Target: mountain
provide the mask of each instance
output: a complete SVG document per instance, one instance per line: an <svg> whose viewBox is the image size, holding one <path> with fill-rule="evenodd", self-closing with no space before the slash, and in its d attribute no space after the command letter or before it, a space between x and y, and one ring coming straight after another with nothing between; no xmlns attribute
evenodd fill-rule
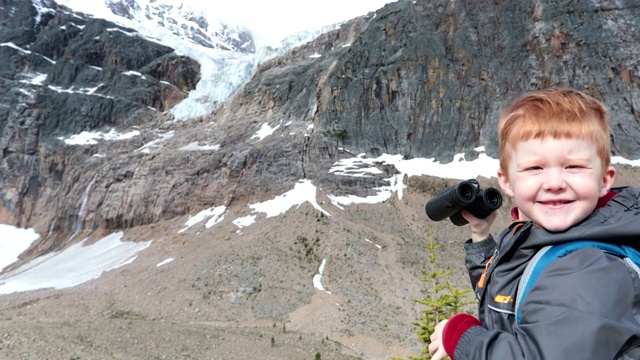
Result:
<svg viewBox="0 0 640 360"><path fill-rule="evenodd" d="M221 20L213 24L209 23L209 18L196 9L191 9L182 4L176 6L174 1L165 3L154 1L145 2L133 0L116 0L105 3L113 14L131 20L136 23L152 22L181 38L208 48L255 53L255 45L250 31L241 27L228 24Z"/></svg>
<svg viewBox="0 0 640 360"><path fill-rule="evenodd" d="M2 328L7 330L0 350L3 355L58 358L274 358L303 357L383 359L417 353L421 348L411 324L420 317L421 278L427 254L424 245L431 229L444 254L438 265L459 274L453 284L466 286L460 243L467 231L446 222L432 223L424 215L424 201L456 179L419 175L417 159L433 159L436 164L497 158L495 127L500 110L522 92L549 86L571 86L588 91L611 107L614 156L639 159L638 84L639 9L632 4L532 2L402 0L309 37L311 33L290 38L282 48L250 51L251 40L240 30L203 22L201 18L154 2L111 2L113 11L133 21L154 13L153 24L194 24L168 27L162 40L131 26L78 13L50 1L2 0L0 10L0 223L35 229L41 237L1 274L3 281L70 248L90 247L122 232L124 242L149 245L127 264L103 273L99 278L65 289L46 289L2 295ZM263 207L273 201L299 198L300 186L314 191L313 203L306 198L276 215ZM634 170L621 166L620 182L637 183ZM495 185L495 178L480 178L482 186ZM317 274L321 276L323 291L312 285ZM508 222L506 211L496 227ZM196 35L179 43L175 38Z"/></svg>

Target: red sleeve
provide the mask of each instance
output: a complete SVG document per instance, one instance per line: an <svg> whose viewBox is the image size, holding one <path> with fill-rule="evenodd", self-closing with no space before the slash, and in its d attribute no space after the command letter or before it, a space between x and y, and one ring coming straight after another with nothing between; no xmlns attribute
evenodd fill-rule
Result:
<svg viewBox="0 0 640 360"><path fill-rule="evenodd" d="M481 326L481 322L474 316L467 314L457 314L450 318L443 329L442 340L443 346L448 355L454 360L453 356L458 343L463 334L469 329L476 326Z"/></svg>

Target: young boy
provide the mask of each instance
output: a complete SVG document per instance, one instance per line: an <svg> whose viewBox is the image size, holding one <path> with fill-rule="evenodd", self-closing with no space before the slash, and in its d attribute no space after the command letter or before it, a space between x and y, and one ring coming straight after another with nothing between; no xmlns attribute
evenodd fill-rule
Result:
<svg viewBox="0 0 640 360"><path fill-rule="evenodd" d="M640 241L640 189L630 187L611 189L616 173L610 162L610 140L607 108L600 102L581 92L570 89L548 89L524 95L503 112L498 125L500 152L499 184L503 192L514 200L515 207L511 213L515 220L501 233L497 244L489 232L495 213L481 220L463 210L463 216L469 221L472 238L465 243L466 264L479 304L479 319L467 314L459 314L438 324L431 338L429 349L432 359L439 360L448 356L455 360L474 359L595 359L640 359L640 278L638 269L624 259L593 247L576 250L548 264L520 306L521 321L515 321L515 300L518 294L518 283L526 266L538 251L545 246L579 240L587 240L639 247Z"/></svg>

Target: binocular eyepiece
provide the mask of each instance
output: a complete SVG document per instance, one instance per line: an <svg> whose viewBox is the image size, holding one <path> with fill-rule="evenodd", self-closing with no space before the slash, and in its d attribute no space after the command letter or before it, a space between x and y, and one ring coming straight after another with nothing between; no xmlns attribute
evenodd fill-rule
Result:
<svg viewBox="0 0 640 360"><path fill-rule="evenodd" d="M431 220L438 221L449 218L454 225L461 226L468 223L461 214L461 210L465 209L478 218L484 218L497 209L502 205L502 195L498 190L492 187L481 189L479 183L474 179L470 179L448 188L438 194L428 201L425 206L426 213Z"/></svg>

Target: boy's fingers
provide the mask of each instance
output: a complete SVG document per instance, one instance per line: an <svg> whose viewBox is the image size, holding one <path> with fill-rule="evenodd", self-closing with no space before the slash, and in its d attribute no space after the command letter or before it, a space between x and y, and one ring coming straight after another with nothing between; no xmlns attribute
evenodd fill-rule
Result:
<svg viewBox="0 0 640 360"><path fill-rule="evenodd" d="M439 348L438 351L437 351L432 355L431 360L440 360L448 358L448 356L444 349L443 348Z"/></svg>

